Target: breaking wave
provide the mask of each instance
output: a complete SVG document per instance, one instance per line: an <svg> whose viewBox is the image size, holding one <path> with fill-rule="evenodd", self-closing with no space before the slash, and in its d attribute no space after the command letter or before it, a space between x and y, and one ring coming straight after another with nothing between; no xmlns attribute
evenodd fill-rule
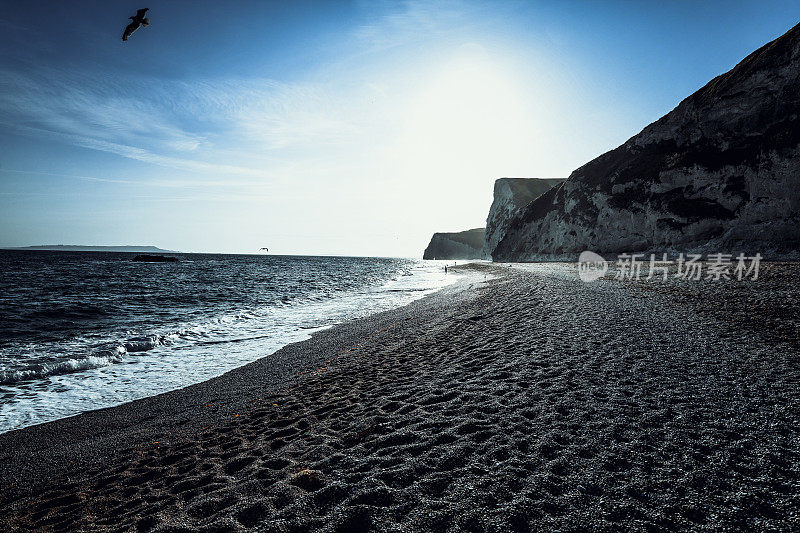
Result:
<svg viewBox="0 0 800 533"><path fill-rule="evenodd" d="M288 343L306 339L316 330L405 304L453 280L438 264L404 259L369 258L196 255L167 269L132 262L126 254L87 253L71 255L60 252L33 254L0 252L0 415L0 432L156 394L208 379L268 355Z"/></svg>
<svg viewBox="0 0 800 533"><path fill-rule="evenodd" d="M70 359L49 363L41 363L14 370L0 370L0 384L8 384L28 380L66 374L104 367L122 361L126 351L125 347L120 346L113 350L107 355L92 355L82 358Z"/></svg>

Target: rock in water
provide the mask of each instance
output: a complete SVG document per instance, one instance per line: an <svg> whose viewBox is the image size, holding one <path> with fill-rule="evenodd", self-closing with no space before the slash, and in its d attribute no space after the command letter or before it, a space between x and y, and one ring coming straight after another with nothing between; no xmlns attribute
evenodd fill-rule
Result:
<svg viewBox="0 0 800 533"><path fill-rule="evenodd" d="M555 186L563 182L567 178L499 178L494 182L493 199L487 219L483 252L486 257L490 257L492 251L504 235L510 221L514 219L525 206Z"/></svg>
<svg viewBox="0 0 800 533"><path fill-rule="evenodd" d="M143 262L178 262L179 260L177 257L171 256L156 255L146 254L141 254L134 257L132 261Z"/></svg>
<svg viewBox="0 0 800 533"><path fill-rule="evenodd" d="M511 223L492 253L494 260L513 261L577 254L584 249L609 253L653 250L706 252L766 252L777 256L796 254L800 243L800 147L800 24L781 37L760 48L728 72L717 77L679 104L676 108L619 147L576 169L566 181L529 204Z"/></svg>
<svg viewBox="0 0 800 533"><path fill-rule="evenodd" d="M475 229L453 233L434 233L433 237L424 252L423 259L486 259L487 257L483 252L484 238L485 228L477 228Z"/></svg>

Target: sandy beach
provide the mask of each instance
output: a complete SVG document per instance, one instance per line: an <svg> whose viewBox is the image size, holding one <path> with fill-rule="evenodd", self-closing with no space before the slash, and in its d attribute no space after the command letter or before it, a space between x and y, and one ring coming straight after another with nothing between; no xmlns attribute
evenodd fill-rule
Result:
<svg viewBox="0 0 800 533"><path fill-rule="evenodd" d="M0 435L0 530L270 531L348 531L715 530L793 530L800 528L800 324L796 303L800 266L785 263L764 265L759 281L730 283L580 281L568 264L536 264L510 268L483 264L463 267L464 280L400 309L342 324L213 380L162 395Z"/></svg>

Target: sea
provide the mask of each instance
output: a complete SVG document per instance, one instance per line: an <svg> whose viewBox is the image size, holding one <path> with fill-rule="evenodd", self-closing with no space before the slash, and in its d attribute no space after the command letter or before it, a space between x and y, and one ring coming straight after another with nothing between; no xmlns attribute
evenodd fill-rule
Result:
<svg viewBox="0 0 800 533"><path fill-rule="evenodd" d="M135 253L22 251L0 251L0 433L138 399L201 382L271 354L287 344L307 339L311 334L341 322L401 306L454 282L458 276L444 272L442 261L388 258L328 257L256 255L179 254L180 262L153 263L133 261Z"/></svg>

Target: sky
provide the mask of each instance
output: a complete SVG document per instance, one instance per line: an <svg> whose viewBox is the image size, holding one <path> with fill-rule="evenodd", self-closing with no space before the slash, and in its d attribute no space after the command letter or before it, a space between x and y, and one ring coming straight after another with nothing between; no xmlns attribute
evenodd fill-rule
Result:
<svg viewBox="0 0 800 533"><path fill-rule="evenodd" d="M302 2L173 0L52 2L0 1L0 247L46 244L146 245L191 252L255 253L263 246L278 254L420 257L432 234L484 226L495 179L502 177L567 177L573 169L617 146L675 107L681 100L799 22L800 1L705 2L673 1L508 1ZM151 23L123 43L120 37L129 17L146 4Z"/></svg>

